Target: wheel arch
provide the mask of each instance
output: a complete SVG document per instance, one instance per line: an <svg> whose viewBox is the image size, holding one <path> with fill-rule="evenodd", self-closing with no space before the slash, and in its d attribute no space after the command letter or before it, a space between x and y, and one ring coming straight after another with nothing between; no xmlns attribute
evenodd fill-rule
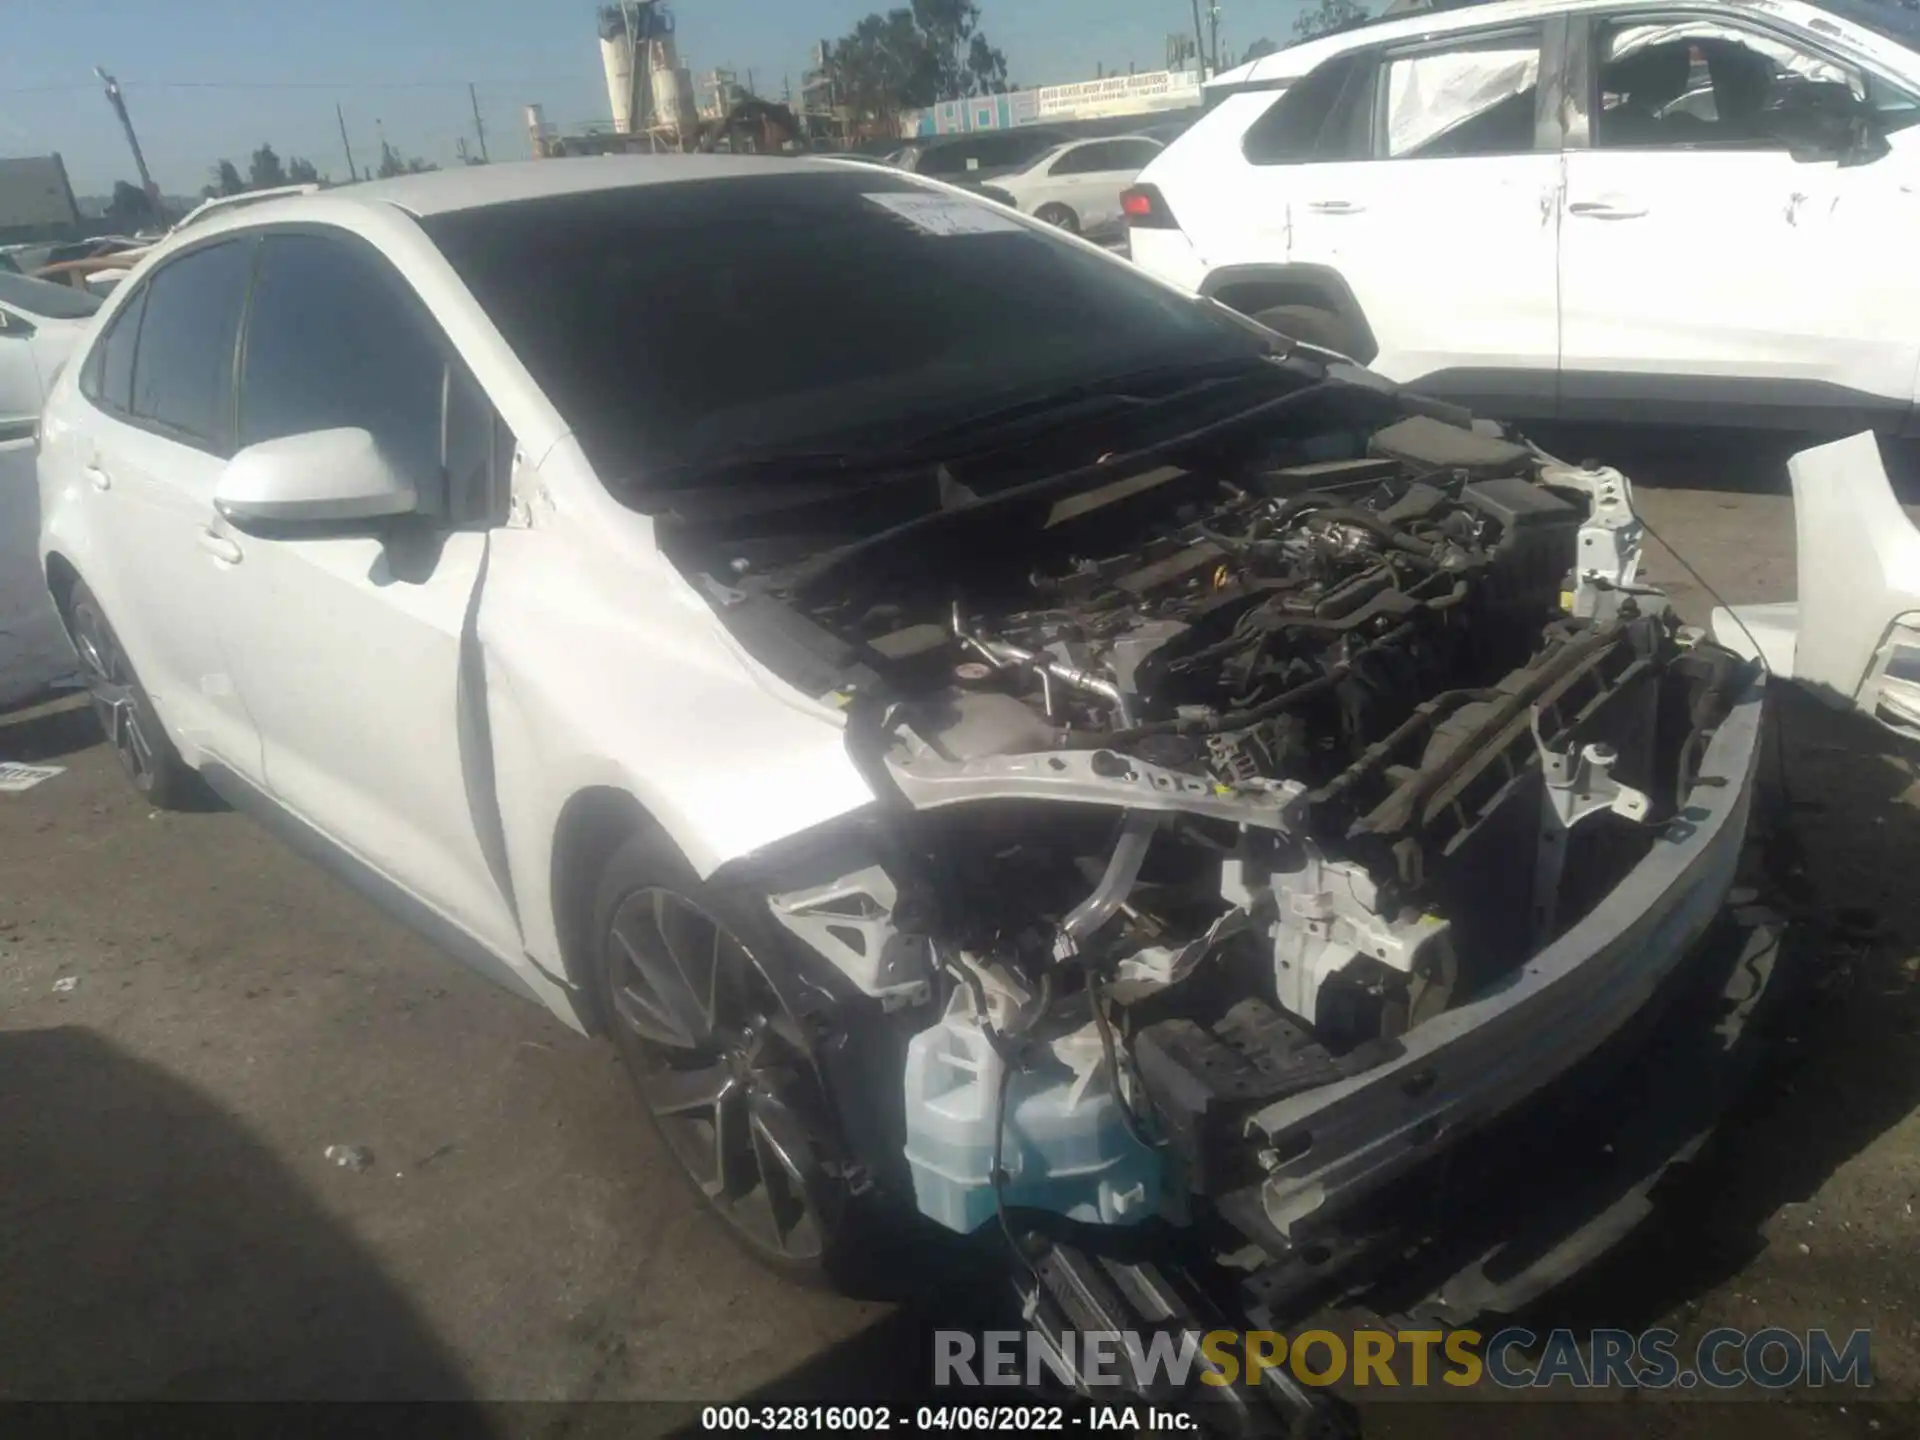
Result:
<svg viewBox="0 0 1920 1440"><path fill-rule="evenodd" d="M63 554L57 550L48 552L45 558L44 567L47 589L63 625L71 637L70 603L73 590L81 578L77 567Z"/></svg>
<svg viewBox="0 0 1920 1440"><path fill-rule="evenodd" d="M1279 305L1303 305L1328 310L1350 326L1360 341L1352 358L1362 364L1370 364L1377 356L1380 348L1368 321L1349 284L1338 271L1323 265L1255 265L1223 266L1209 273L1200 286L1201 294L1248 316Z"/></svg>
<svg viewBox="0 0 1920 1440"><path fill-rule="evenodd" d="M672 843L665 829L647 807L629 791L608 785L593 785L575 791L563 805L555 825L550 857L549 892L554 929L566 978L577 999L577 1010L592 1034L605 1034L606 1023L593 970L592 906L602 870L611 854L633 833L646 832Z"/></svg>

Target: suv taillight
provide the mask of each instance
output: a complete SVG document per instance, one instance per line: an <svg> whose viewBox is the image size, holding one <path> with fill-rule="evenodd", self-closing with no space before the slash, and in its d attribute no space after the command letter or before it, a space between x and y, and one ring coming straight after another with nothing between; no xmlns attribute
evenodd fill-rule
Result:
<svg viewBox="0 0 1920 1440"><path fill-rule="evenodd" d="M1160 229L1177 229L1178 225L1164 198L1155 185L1141 184L1123 190L1121 198L1122 212L1128 225L1135 228Z"/></svg>

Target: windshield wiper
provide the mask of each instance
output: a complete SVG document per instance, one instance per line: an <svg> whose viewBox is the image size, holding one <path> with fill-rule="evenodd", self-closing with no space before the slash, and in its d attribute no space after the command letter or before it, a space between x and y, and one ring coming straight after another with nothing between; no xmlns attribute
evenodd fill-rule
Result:
<svg viewBox="0 0 1920 1440"><path fill-rule="evenodd" d="M852 443L837 449L798 449L776 445L751 447L713 457L650 467L644 478L645 489L679 489L687 480L748 479L810 480L908 478L946 461L991 452L996 443L1118 410L1143 411L1186 400L1222 385L1273 369L1273 359L1265 353L1165 364L1099 377L1035 394L901 437L893 434L868 446Z"/></svg>
<svg viewBox="0 0 1920 1440"><path fill-rule="evenodd" d="M1274 372L1274 357L1265 352L1157 365L1090 379L969 415L910 437L904 444L909 451L949 451L953 443L986 439L1031 420L1052 424L1115 408L1146 410L1189 399L1223 384L1258 374Z"/></svg>

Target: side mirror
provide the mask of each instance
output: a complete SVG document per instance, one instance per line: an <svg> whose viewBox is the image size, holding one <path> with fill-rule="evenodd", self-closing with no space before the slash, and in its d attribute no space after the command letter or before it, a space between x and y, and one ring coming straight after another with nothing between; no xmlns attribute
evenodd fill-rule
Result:
<svg viewBox="0 0 1920 1440"><path fill-rule="evenodd" d="M420 502L416 486L386 459L370 432L357 428L338 428L279 438L244 448L228 462L215 488L214 507L222 516L239 525L334 525L391 518L415 512Z"/></svg>

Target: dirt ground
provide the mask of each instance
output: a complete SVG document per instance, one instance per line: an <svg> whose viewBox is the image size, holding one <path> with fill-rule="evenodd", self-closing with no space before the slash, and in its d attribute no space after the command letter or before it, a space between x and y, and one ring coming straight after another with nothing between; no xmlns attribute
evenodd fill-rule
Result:
<svg viewBox="0 0 1920 1440"><path fill-rule="evenodd" d="M537 1010L458 968L234 813L154 814L125 788L84 711L0 715L0 757L68 767L31 791L0 796L0 1384L0 1398L394 1398L703 1401L760 1394L884 1395L926 1361L918 1322L881 1306L809 1294L772 1281L731 1250L657 1151L608 1048L579 1039ZM1871 1328L1877 1401L1920 1396L1920 901L1914 771L1892 744L1805 701L1781 706L1797 825L1817 899L1804 910L1820 939L1804 1007L1779 1037L1759 1082L1639 1243L1606 1261L1563 1300L1568 1324ZM1644 516L1729 601L1791 595L1794 521L1778 448L1715 436L1543 436L1564 453L1605 455L1636 476ZM1908 1429L1909 1410L1836 1397L1790 1404L1502 1406L1502 1423L1549 1435L1613 1432L1893 1436ZM1365 1415L1372 1435L1475 1434L1491 1418L1482 1406L1383 1406ZM1696 620L1711 601L1657 544L1649 568ZM628 1413L626 1428L657 1430L690 1418L684 1407ZM366 1146L374 1163L360 1171L327 1160L329 1145Z"/></svg>

